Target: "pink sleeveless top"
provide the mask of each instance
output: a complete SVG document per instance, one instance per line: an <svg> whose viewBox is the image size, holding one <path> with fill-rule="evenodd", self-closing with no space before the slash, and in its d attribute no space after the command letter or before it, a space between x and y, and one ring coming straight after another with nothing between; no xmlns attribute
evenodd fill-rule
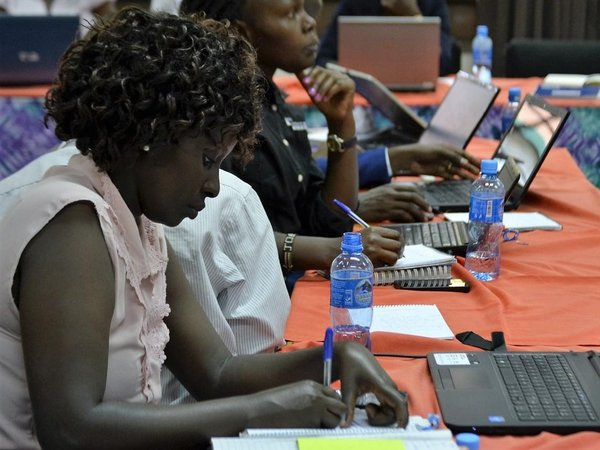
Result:
<svg viewBox="0 0 600 450"><path fill-rule="evenodd" d="M170 311L166 299L166 283L167 249L162 227L142 217L139 226L106 173L99 172L91 158L76 154L70 161L68 166L57 166L49 170L41 181L32 186L0 223L0 448L39 449L35 433L21 346L19 315L11 293L13 278L22 253L30 240L63 208L70 203L86 200L94 204L115 272L115 305L110 328L107 376L104 399L131 402L159 403L161 396L160 370L165 358L164 349L170 335L163 319Z"/></svg>

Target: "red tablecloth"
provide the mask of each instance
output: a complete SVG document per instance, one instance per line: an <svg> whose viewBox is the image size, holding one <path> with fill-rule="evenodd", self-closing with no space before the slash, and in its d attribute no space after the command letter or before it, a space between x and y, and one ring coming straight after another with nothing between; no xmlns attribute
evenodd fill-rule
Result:
<svg viewBox="0 0 600 450"><path fill-rule="evenodd" d="M440 78L435 91L427 92L397 92L396 95L404 104L411 106L418 106L439 105L449 88L452 78ZM492 82L502 89L501 90L495 102L496 105L505 105L507 102L508 91L510 87L520 87L523 94L533 94L538 86L542 82L542 78L536 77L529 78L494 78ZM288 94L288 101L297 104L311 104L310 98L295 76L286 76L275 77L276 84ZM600 107L600 99L551 98L546 100L551 103L559 106L570 107ZM364 104L367 102L362 98L357 96L355 104ZM0 95L2 95L2 90L0 90Z"/></svg>
<svg viewBox="0 0 600 450"><path fill-rule="evenodd" d="M489 339L491 331L503 331L509 348L531 350L600 348L600 191L588 182L565 149L552 149L518 211L541 211L563 225L562 231L537 231L521 233L518 241L503 243L501 249L502 265L500 278L487 284L474 279L462 266L463 259L453 268L454 274L469 281L472 286L471 293L427 292L396 290L391 287L376 287L374 294L375 304L436 304L454 333L471 330ZM310 274L297 283L292 299L292 310L286 327L286 339L298 343L292 346L309 346L322 339L323 331L329 324L328 305L330 283ZM439 409L425 360L393 357L382 357L381 362L400 386L409 393L411 414L426 415ZM534 437L483 437L482 449L527 449L532 448L555 449L600 449L600 436L596 433L579 433L565 437L544 433ZM464 345L455 340L441 340L387 333L373 333L373 352L423 355L431 351L471 351L476 349ZM476 139L469 149L480 156L489 156L495 143Z"/></svg>

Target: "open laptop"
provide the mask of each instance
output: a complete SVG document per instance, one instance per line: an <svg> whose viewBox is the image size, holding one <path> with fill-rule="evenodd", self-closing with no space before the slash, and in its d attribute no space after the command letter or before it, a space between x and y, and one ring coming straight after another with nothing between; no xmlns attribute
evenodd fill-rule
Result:
<svg viewBox="0 0 600 450"><path fill-rule="evenodd" d="M57 71L59 59L72 41L78 37L79 29L79 16L16 16L4 14L0 14L0 85L23 85L46 84L52 83Z"/></svg>
<svg viewBox="0 0 600 450"><path fill-rule="evenodd" d="M569 114L566 109L550 105L537 96L527 95L521 104L509 129L502 139L492 157L493 159L504 160L509 156L515 159L519 174L516 184L505 201L505 210L513 210L519 206L563 126ZM466 212L469 208L469 202L470 180L445 180L431 183L418 185L419 190L433 209L439 212Z"/></svg>
<svg viewBox="0 0 600 450"><path fill-rule="evenodd" d="M453 83L437 108L429 123L420 118L411 108L405 105L388 89L372 75L330 63L326 67L345 72L355 83L357 92L362 96L391 123L392 127L359 137L359 143L364 147L383 145L390 146L417 142L427 144L443 142L461 148L465 148L493 103L500 90L497 86L483 83L464 71L458 72Z"/></svg>
<svg viewBox="0 0 600 450"><path fill-rule="evenodd" d="M415 91L435 89L439 73L440 55L440 17L411 17L353 16L339 16L338 21L338 63L343 66L372 74L391 90L410 90Z"/></svg>
<svg viewBox="0 0 600 450"><path fill-rule="evenodd" d="M444 221L442 222L423 222L394 224L382 225L385 227L397 230L403 234L406 245L422 244L454 255L465 256L469 240L468 235L468 226L467 222L459 221ZM499 178L505 187L505 203L515 188L520 177L520 172L517 163L510 155L504 160L499 161L502 165L498 173ZM464 187L461 189L467 189L467 197L472 183L470 180L458 180L455 182ZM455 183L453 180L448 183Z"/></svg>
<svg viewBox="0 0 600 450"><path fill-rule="evenodd" d="M444 422L453 432L467 431L482 434L536 434L543 431L564 434L587 430L600 431L600 356L594 352L489 352L455 353L433 352L426 356Z"/></svg>

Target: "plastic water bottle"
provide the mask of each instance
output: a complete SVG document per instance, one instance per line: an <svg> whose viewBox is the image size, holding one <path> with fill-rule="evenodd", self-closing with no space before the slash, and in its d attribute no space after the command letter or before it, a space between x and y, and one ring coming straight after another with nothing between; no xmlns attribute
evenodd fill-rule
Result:
<svg viewBox="0 0 600 450"><path fill-rule="evenodd" d="M334 335L334 341L352 341L360 343L370 349L370 329L373 312L373 265L369 258L363 254L362 238L360 233L348 232L343 235L341 246L342 252L333 261L330 273L331 282L330 299L330 314Z"/></svg>
<svg viewBox="0 0 600 450"><path fill-rule="evenodd" d="M502 135L505 135L509 128L514 118L520 103L521 91L519 87L510 87L508 94L508 104L504 107L501 118Z"/></svg>
<svg viewBox="0 0 600 450"><path fill-rule="evenodd" d="M483 160L481 166L481 175L471 186L468 230L469 242L466 255L465 266L476 278L485 281L489 281L498 277L500 270L500 245L503 228L503 215L505 188L497 176L497 160Z"/></svg>
<svg viewBox="0 0 600 450"><path fill-rule="evenodd" d="M492 54L493 44L491 39L488 34L488 27L485 25L478 25L476 35L472 42L473 67L472 71L474 76L484 83L491 83L492 75L491 71L492 63Z"/></svg>

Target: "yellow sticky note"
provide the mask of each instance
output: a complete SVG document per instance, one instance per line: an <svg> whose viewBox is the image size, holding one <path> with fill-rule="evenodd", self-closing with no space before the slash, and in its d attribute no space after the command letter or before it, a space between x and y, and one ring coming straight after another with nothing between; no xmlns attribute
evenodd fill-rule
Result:
<svg viewBox="0 0 600 450"><path fill-rule="evenodd" d="M357 438L324 438L316 437L314 438L299 438L297 442L299 450L405 450L405 445L400 439L379 439Z"/></svg>

